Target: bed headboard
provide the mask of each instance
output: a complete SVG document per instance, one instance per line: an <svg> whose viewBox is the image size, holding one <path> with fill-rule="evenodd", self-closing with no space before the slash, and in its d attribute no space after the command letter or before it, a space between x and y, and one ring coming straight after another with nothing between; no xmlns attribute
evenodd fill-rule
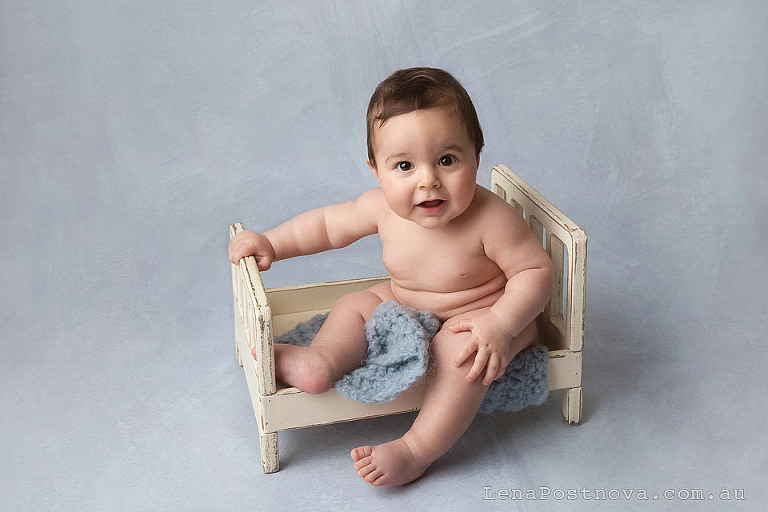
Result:
<svg viewBox="0 0 768 512"><path fill-rule="evenodd" d="M574 351L581 351L583 346L586 274L586 260L587 238L585 232L540 194L504 165L497 165L492 168L491 185L493 191L521 212L535 236L539 239L554 263L554 281L550 301L537 320L540 337L550 350L567 349Z"/></svg>

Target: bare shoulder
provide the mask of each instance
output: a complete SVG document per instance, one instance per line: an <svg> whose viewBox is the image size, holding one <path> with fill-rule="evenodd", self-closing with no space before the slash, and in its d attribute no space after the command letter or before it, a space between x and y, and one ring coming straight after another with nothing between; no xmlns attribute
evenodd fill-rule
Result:
<svg viewBox="0 0 768 512"><path fill-rule="evenodd" d="M365 211L378 211L385 203L385 198L380 188L372 188L362 193L356 201L357 207Z"/></svg>
<svg viewBox="0 0 768 512"><path fill-rule="evenodd" d="M479 192L482 203L481 221L483 222L483 242L484 250L490 259L494 260L508 275L513 274L525 268L546 264L548 257L541 244L532 233L521 213L497 195L486 189L482 188Z"/></svg>
<svg viewBox="0 0 768 512"><path fill-rule="evenodd" d="M489 190L479 185L477 186L478 212L478 219L484 223L488 223L488 227L493 227L502 224L501 229L507 232L511 228L519 229L528 226L519 211L514 208L503 199Z"/></svg>
<svg viewBox="0 0 768 512"><path fill-rule="evenodd" d="M362 193L357 200L360 206L373 206L378 207L385 201L384 196L380 188L376 187L368 190Z"/></svg>
<svg viewBox="0 0 768 512"><path fill-rule="evenodd" d="M386 203L384 196L380 188L372 188L362 193L355 202L356 212L357 214L374 221L378 225L381 215L384 210Z"/></svg>

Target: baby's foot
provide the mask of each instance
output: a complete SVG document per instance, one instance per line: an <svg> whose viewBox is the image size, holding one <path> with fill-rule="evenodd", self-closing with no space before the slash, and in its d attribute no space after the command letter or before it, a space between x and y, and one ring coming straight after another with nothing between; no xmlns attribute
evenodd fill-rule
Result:
<svg viewBox="0 0 768 512"><path fill-rule="evenodd" d="M376 446L365 446L356 448L351 451L351 456L355 461L354 468L365 481L375 486L390 485L400 485L416 480L424 473L432 461L425 462L417 457L404 439L400 438L391 442Z"/></svg>
<svg viewBox="0 0 768 512"><path fill-rule="evenodd" d="M310 348L286 344L274 344L275 358L275 373L278 380L308 393L322 393L330 389L334 381L334 371L328 360L317 351ZM252 354L256 359L256 349L253 349Z"/></svg>

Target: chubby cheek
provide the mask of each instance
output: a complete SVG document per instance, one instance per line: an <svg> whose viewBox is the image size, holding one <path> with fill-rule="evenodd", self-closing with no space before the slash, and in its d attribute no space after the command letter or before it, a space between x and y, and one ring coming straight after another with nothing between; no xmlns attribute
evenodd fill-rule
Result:
<svg viewBox="0 0 768 512"><path fill-rule="evenodd" d="M475 195L475 187L474 189L475 181L469 184L467 192L464 193L462 199L462 204L464 209L468 208L472 201Z"/></svg>
<svg viewBox="0 0 768 512"><path fill-rule="evenodd" d="M459 177L452 187L452 198L456 206L460 206L462 209L468 207L474 197L476 189L476 180L472 177Z"/></svg>
<svg viewBox="0 0 768 512"><path fill-rule="evenodd" d="M392 210L401 215L409 213L412 209L413 203L411 195L407 189L390 185L389 187L383 188L385 199Z"/></svg>

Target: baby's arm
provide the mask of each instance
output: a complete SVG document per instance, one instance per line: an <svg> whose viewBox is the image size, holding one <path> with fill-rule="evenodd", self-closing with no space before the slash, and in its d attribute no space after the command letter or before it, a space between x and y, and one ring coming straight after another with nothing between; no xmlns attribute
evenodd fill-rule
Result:
<svg viewBox="0 0 768 512"><path fill-rule="evenodd" d="M244 231L235 236L230 243L228 253L230 261L235 264L243 257L255 254L260 271L271 267L272 262L297 256L313 254L327 250L344 247L365 236L376 233L378 229L377 216L377 203L381 195L377 188L364 193L356 200L315 209L301 214L278 226L262 234L249 231Z"/></svg>
<svg viewBox="0 0 768 512"><path fill-rule="evenodd" d="M485 369L483 382L487 385L501 376L511 360L525 346L514 346L513 340L541 313L549 298L553 279L553 266L547 254L529 229L521 215L509 207L503 208L492 205L494 222L487 223L488 230L483 236L485 254L503 270L508 280L503 295L488 311L448 327L454 332L471 331L472 336L459 353L455 364L459 366L476 351L474 363L466 379L473 382Z"/></svg>

